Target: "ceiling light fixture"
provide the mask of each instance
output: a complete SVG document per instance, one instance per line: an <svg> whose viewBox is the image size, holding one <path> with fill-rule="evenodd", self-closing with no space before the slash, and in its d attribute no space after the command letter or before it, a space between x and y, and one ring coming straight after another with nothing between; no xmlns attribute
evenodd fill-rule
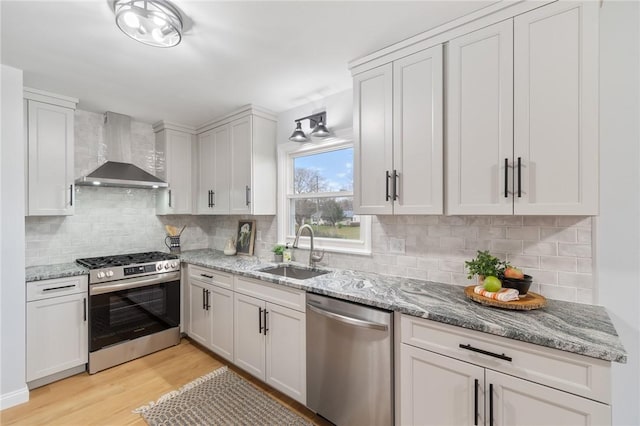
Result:
<svg viewBox="0 0 640 426"><path fill-rule="evenodd" d="M296 142L305 142L309 140L301 128L301 121L308 119L312 128L310 135L311 136L322 138L329 136L330 133L326 126L326 111L317 113L301 118L293 120L296 122L296 127L289 140Z"/></svg>
<svg viewBox="0 0 640 426"><path fill-rule="evenodd" d="M183 27L183 20L178 10L166 0L114 0L114 10L117 26L128 36L144 44L156 47L173 47L181 42Z"/></svg>

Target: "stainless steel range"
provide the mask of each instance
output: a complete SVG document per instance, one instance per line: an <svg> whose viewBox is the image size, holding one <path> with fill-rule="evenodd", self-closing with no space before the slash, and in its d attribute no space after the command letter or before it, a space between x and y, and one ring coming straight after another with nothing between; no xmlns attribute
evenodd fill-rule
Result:
<svg viewBox="0 0 640 426"><path fill-rule="evenodd" d="M160 252L148 252L113 256L77 259L76 262L90 269L89 282L89 373L92 374L105 369L179 343L180 339L180 262L176 256Z"/></svg>

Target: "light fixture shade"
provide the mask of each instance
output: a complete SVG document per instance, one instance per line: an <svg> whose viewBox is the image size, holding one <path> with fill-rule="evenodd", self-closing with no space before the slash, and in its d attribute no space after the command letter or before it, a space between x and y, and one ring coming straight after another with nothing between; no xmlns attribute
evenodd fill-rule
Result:
<svg viewBox="0 0 640 426"><path fill-rule="evenodd" d="M320 120L317 124L313 129L311 133L312 136L317 137L325 137L329 136L330 133L323 121L321 117Z"/></svg>
<svg viewBox="0 0 640 426"><path fill-rule="evenodd" d="M181 42L183 28L182 19L177 9L165 0L115 0L114 9L117 27L128 36L144 44L156 47L173 47Z"/></svg>
<svg viewBox="0 0 640 426"><path fill-rule="evenodd" d="M308 139L305 134L302 130L300 121L295 122L297 123L296 128L289 139L290 141L299 142L304 142L308 141Z"/></svg>

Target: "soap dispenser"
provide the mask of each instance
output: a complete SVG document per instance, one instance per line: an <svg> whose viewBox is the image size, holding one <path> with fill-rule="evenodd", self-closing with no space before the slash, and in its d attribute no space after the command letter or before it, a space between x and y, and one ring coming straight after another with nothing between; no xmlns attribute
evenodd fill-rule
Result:
<svg viewBox="0 0 640 426"><path fill-rule="evenodd" d="M285 245L285 248L283 252L283 262L286 263L290 263L292 260L292 252L289 246L289 245L288 241Z"/></svg>

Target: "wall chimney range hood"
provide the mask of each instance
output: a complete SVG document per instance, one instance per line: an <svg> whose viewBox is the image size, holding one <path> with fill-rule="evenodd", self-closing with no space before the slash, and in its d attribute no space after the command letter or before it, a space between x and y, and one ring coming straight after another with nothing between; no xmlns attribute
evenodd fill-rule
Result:
<svg viewBox="0 0 640 426"><path fill-rule="evenodd" d="M113 159L106 162L90 173L76 180L76 185L139 188L166 188L169 184L131 163L131 117L111 112L105 112L105 141L107 149L107 158Z"/></svg>

